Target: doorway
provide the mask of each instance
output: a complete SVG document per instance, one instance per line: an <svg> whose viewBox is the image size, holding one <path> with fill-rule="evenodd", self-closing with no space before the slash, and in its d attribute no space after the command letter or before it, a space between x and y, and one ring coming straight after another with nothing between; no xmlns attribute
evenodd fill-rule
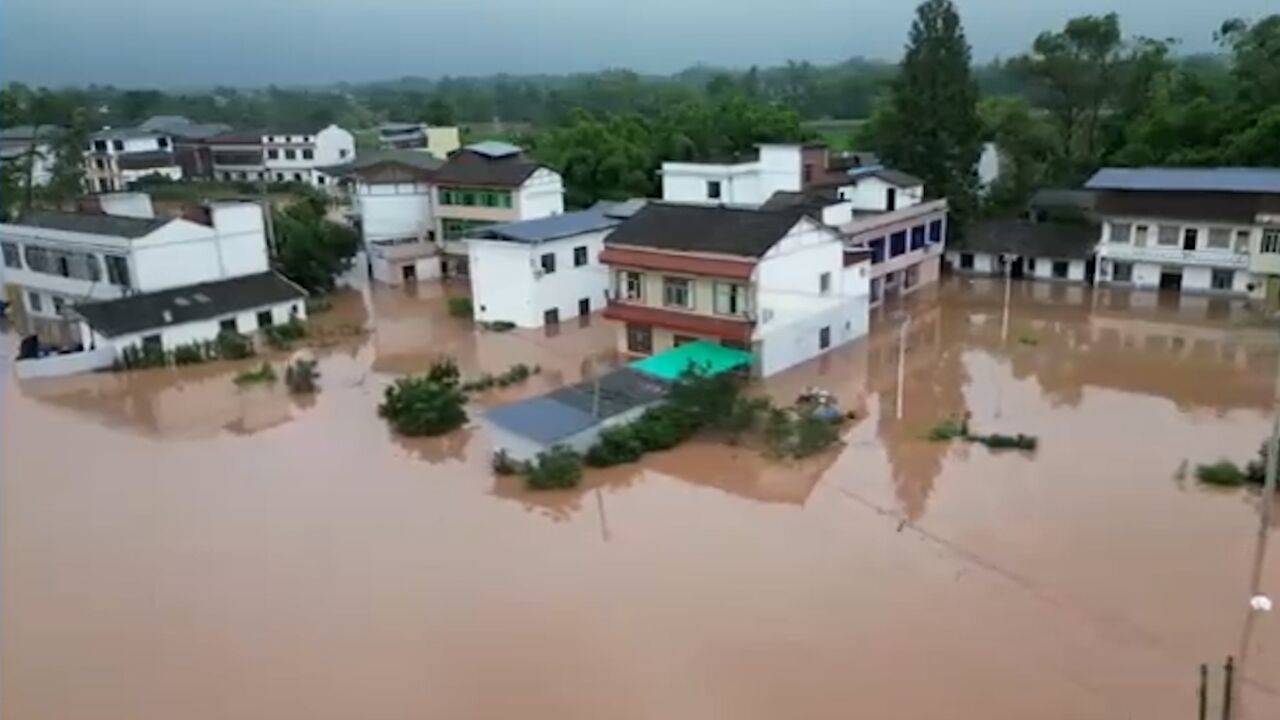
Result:
<svg viewBox="0 0 1280 720"><path fill-rule="evenodd" d="M1159 283L1159 289L1169 291L1180 292L1182 285L1182 274L1180 270L1162 270Z"/></svg>
<svg viewBox="0 0 1280 720"><path fill-rule="evenodd" d="M583 298L578 301L578 316L588 316L591 312L591 304L589 298Z"/></svg>
<svg viewBox="0 0 1280 720"><path fill-rule="evenodd" d="M1086 261L1085 270L1085 283L1091 285L1094 283L1095 276L1097 269L1097 261L1095 257L1091 257Z"/></svg>
<svg viewBox="0 0 1280 720"><path fill-rule="evenodd" d="M544 312L544 325L558 325L559 321L559 316L558 309L555 308L549 309Z"/></svg>
<svg viewBox="0 0 1280 720"><path fill-rule="evenodd" d="M886 189L885 194L885 210L891 212L896 210L896 195L897 189L892 187Z"/></svg>
<svg viewBox="0 0 1280 720"><path fill-rule="evenodd" d="M1009 274L1012 279L1022 279L1026 273L1024 258L1020 256L1016 256L1011 262L1011 265L1009 269Z"/></svg>
<svg viewBox="0 0 1280 720"><path fill-rule="evenodd" d="M405 283L416 283L417 279L416 264L411 263L402 266L402 278Z"/></svg>

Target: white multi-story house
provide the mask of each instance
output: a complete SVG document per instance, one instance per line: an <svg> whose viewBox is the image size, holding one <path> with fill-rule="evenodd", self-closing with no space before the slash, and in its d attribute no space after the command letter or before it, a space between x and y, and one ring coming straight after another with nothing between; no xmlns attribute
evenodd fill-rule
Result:
<svg viewBox="0 0 1280 720"><path fill-rule="evenodd" d="M263 326L305 316L303 291L269 270L262 209L254 203L232 202L210 204L180 217L155 217L145 194L100 195L98 212L31 211L12 223L0 223L0 249L3 253L2 280L20 332L39 336L41 347L82 347L89 356L59 359L55 366L61 372L89 369L110 364L129 345L144 343L167 349L188 341L212 339L225 328L248 334Z"/></svg>
<svg viewBox="0 0 1280 720"><path fill-rule="evenodd" d="M211 152L213 178L222 181L253 181L305 183L318 188L326 188L331 182L331 176L320 169L351 162L355 159L354 135L342 128L332 124L321 128L235 132L214 136L206 140Z"/></svg>
<svg viewBox="0 0 1280 720"><path fill-rule="evenodd" d="M609 268L614 282L612 300L604 316L619 322L619 350L632 355L650 355L696 340L707 340L753 352L758 373L767 377L861 336L867 332L871 269L865 251L850 249L839 232L797 210L760 210L700 205L650 202L607 236L601 259Z"/></svg>
<svg viewBox="0 0 1280 720"><path fill-rule="evenodd" d="M132 183L144 177L156 175L173 180L182 180L183 173L175 154L173 138L165 132L135 128L103 129L91 135L85 156L85 187L88 192L116 192L129 189Z"/></svg>
<svg viewBox="0 0 1280 720"><path fill-rule="evenodd" d="M362 154L352 167L353 195L365 252L372 277L379 282L394 285L437 278L440 274L439 248L435 241L436 221L434 206L434 173L444 163L428 153L414 150L385 150Z"/></svg>
<svg viewBox="0 0 1280 720"><path fill-rule="evenodd" d="M7 164L16 163L27 169L26 162L30 162L29 172L32 185L37 187L47 185L52 176L53 168L56 161L54 143L62 128L50 125L36 127L32 126L21 126L6 128L0 131L0 163ZM21 179L21 184L25 185L27 177Z"/></svg>
<svg viewBox="0 0 1280 720"><path fill-rule="evenodd" d="M564 183L559 173L525 157L521 148L505 143L489 141L467 146L455 152L434 174L435 193L433 206L437 220L436 237L443 245L442 274L447 277L467 275L468 251L464 240L481 227L558 215L564 212Z"/></svg>
<svg viewBox="0 0 1280 720"><path fill-rule="evenodd" d="M379 141L381 148L386 150L407 149L425 151L442 160L461 146L459 129L455 126L430 126L425 123L386 122L378 126Z"/></svg>
<svg viewBox="0 0 1280 720"><path fill-rule="evenodd" d="M757 207L763 204L776 192L799 192L804 186L803 171L804 163L803 146L792 144L760 144L753 153L719 162L664 162L660 171L662 180L662 199L671 202Z"/></svg>
<svg viewBox="0 0 1280 720"><path fill-rule="evenodd" d="M1280 307L1280 168L1106 168L1097 172L1085 186L1098 193L1096 208L1102 221L1098 247L1098 280L1099 284L1254 296L1273 308Z"/></svg>
<svg viewBox="0 0 1280 720"><path fill-rule="evenodd" d="M613 212L614 204L601 203L591 209L483 228L467 239L473 305L476 319L485 322L509 322L521 327L539 327L586 315L603 308L607 302L610 279L608 269L599 262L605 238L623 218Z"/></svg>

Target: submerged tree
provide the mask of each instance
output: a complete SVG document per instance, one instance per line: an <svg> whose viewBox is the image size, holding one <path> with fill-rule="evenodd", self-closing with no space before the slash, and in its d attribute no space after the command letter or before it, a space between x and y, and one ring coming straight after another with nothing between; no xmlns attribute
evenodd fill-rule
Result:
<svg viewBox="0 0 1280 720"><path fill-rule="evenodd" d="M273 212L273 224L275 247L274 265L279 271L309 291L328 292L334 288L336 276L345 271L358 248L358 238L352 229L329 220L325 216L326 205L323 198L307 197L283 210Z"/></svg>
<svg viewBox="0 0 1280 720"><path fill-rule="evenodd" d="M926 192L935 197L946 197L950 202L954 219L947 226L961 229L976 208L978 182L976 166L981 150L981 126L977 113L978 87L970 72L970 48L966 40L960 18L951 0L928 0L919 6L911 29L908 47L887 103L876 123L880 149L885 161L897 168L919 175L926 182Z"/></svg>

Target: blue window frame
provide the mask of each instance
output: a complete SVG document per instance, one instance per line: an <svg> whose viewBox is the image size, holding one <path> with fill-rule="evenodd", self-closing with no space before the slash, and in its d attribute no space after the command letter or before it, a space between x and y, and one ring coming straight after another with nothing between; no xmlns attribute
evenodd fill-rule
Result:
<svg viewBox="0 0 1280 720"><path fill-rule="evenodd" d="M926 234L926 227L923 225L912 227L911 232L911 249L914 250L920 249L925 246Z"/></svg>
<svg viewBox="0 0 1280 720"><path fill-rule="evenodd" d="M896 257L906 252L906 244L907 234L905 230L892 235L890 242L890 257Z"/></svg>
<svg viewBox="0 0 1280 720"><path fill-rule="evenodd" d="M941 242L942 238L943 223L940 218L929 223L929 243L936 243Z"/></svg>
<svg viewBox="0 0 1280 720"><path fill-rule="evenodd" d="M882 237L873 239L868 243L872 253L872 264L877 264L883 262L885 258L885 238Z"/></svg>

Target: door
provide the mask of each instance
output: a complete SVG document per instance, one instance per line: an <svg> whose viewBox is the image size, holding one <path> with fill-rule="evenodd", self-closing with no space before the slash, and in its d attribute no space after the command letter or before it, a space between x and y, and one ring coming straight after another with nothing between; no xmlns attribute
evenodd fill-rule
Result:
<svg viewBox="0 0 1280 720"><path fill-rule="evenodd" d="M417 279L416 264L412 263L402 266L402 277L405 283L416 283Z"/></svg>
<svg viewBox="0 0 1280 720"><path fill-rule="evenodd" d="M1175 271L1163 270L1160 277L1159 288L1162 290L1180 292L1182 283L1182 275L1181 271Z"/></svg>
<svg viewBox="0 0 1280 720"><path fill-rule="evenodd" d="M589 315L591 311L591 304L589 298L583 298L578 301L578 316L584 316Z"/></svg>
<svg viewBox="0 0 1280 720"><path fill-rule="evenodd" d="M631 353L648 355L652 353L652 327L647 325L643 325L627 324L626 329L627 351Z"/></svg>
<svg viewBox="0 0 1280 720"><path fill-rule="evenodd" d="M891 187L886 189L885 194L885 206L886 211L894 211L896 208L896 188Z"/></svg>
<svg viewBox="0 0 1280 720"><path fill-rule="evenodd" d="M1019 256L1013 260L1009 271L1010 273L1010 277L1014 279L1022 279L1026 271L1023 257Z"/></svg>
<svg viewBox="0 0 1280 720"><path fill-rule="evenodd" d="M1086 261L1085 270L1085 282L1091 285L1093 284L1097 268L1097 262L1095 257L1091 257Z"/></svg>
<svg viewBox="0 0 1280 720"><path fill-rule="evenodd" d="M544 312L544 325L557 325L559 322L559 316L558 309L555 308L549 309Z"/></svg>

